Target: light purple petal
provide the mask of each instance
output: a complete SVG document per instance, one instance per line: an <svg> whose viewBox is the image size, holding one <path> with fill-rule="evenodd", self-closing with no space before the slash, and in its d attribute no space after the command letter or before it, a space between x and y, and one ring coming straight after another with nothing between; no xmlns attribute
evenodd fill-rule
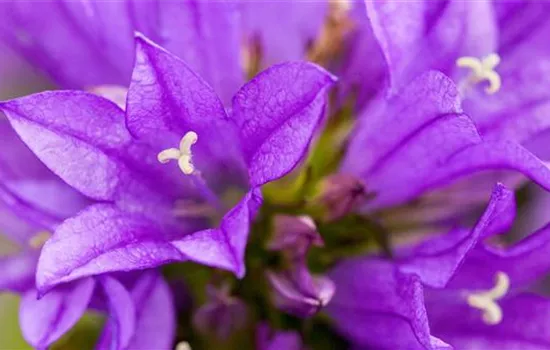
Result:
<svg viewBox="0 0 550 350"><path fill-rule="evenodd" d="M60 286L49 293L39 300L37 298L37 291L33 289L28 290L23 297L20 307L20 323L24 338L33 346L37 348L46 348L68 331L71 327L75 325L87 308L95 286L94 280L89 278L66 285Z"/></svg>
<svg viewBox="0 0 550 350"><path fill-rule="evenodd" d="M244 255L250 227L252 220L256 214L260 206L262 198L259 189L251 191L230 211L223 218L219 228L201 231L194 234L173 242L174 246L176 247L191 260L207 265L221 268L229 270L233 272L239 277L243 277L245 273ZM216 241L216 245L211 243Z"/></svg>
<svg viewBox="0 0 550 350"><path fill-rule="evenodd" d="M455 274L458 267L462 265L465 258L471 252L481 239L496 231L500 231L504 228L503 223L509 228L512 222L509 216L510 207L514 207L514 196L512 192L501 185L496 185L493 191L492 197L485 211L472 230L456 229L445 235L428 240L408 252L409 256L397 262L400 270L404 273L417 274L424 285L440 288L444 287Z"/></svg>
<svg viewBox="0 0 550 350"><path fill-rule="evenodd" d="M43 247L37 270L37 286L42 293L54 285L86 276L115 271L124 271L146 269L171 262L188 260L207 265L231 270L241 277L244 273L244 251L251 219L259 207L259 191L252 191L240 203L224 217L220 229L211 229L185 234L184 228L162 226L155 220L142 214L125 212L110 204L96 204L60 225L53 236Z"/></svg>
<svg viewBox="0 0 550 350"><path fill-rule="evenodd" d="M271 330L266 324L262 324L257 328L256 345L258 350L277 350L281 349L292 350L303 350L303 345L299 333L292 331L277 331Z"/></svg>
<svg viewBox="0 0 550 350"><path fill-rule="evenodd" d="M123 271L153 267L168 262L185 260L183 254L171 244L166 232L154 222L138 214L128 214L109 204L97 204L88 208L75 217L67 220L60 225L50 240L43 246L37 269L37 287L42 292L59 283L73 280L81 277L113 271Z"/></svg>
<svg viewBox="0 0 550 350"><path fill-rule="evenodd" d="M97 349L127 349L133 336L136 330L136 306L142 306L135 304L130 294L122 284L114 278L107 276L101 276L100 280L108 307L108 317L107 324L99 341Z"/></svg>
<svg viewBox="0 0 550 350"><path fill-rule="evenodd" d="M132 17L135 22L136 30L142 32L157 43L183 60L209 83L219 95L224 103L229 104L233 95L244 82L245 74L241 66L241 48L244 35L241 28L241 5L233 1L176 1L160 2L133 0L129 4Z"/></svg>
<svg viewBox="0 0 550 350"><path fill-rule="evenodd" d="M472 2L456 1L452 0L435 2L426 1L406 2L387 2L370 0L366 2L367 14L370 20L373 32L384 55L394 91L410 81L412 77L427 69L437 69L448 72L454 68L455 59L462 56L483 56L496 51L496 44L498 35L491 1L485 0Z"/></svg>
<svg viewBox="0 0 550 350"><path fill-rule="evenodd" d="M547 321L550 316L550 301L546 298L529 294L521 294L499 301L503 314L502 322L497 325L486 325L481 319L479 310L469 307L466 303L452 304L443 299L432 299L428 293L426 297L426 305L434 334L444 339L457 349L479 350L492 349L511 349L542 350L550 348L550 328Z"/></svg>
<svg viewBox="0 0 550 350"><path fill-rule="evenodd" d="M418 277L400 273L392 263L374 259L362 258L344 262L338 265L330 274L336 286L336 292L331 302L327 307L327 311L334 321L337 329L355 344L370 348L383 349L432 349L432 341L426 313L424 306L423 289ZM361 279L357 276L366 276Z"/></svg>
<svg viewBox="0 0 550 350"><path fill-rule="evenodd" d="M261 73L242 88L235 96L233 102L233 117L238 125L242 146L249 171L251 186L258 186L278 178L291 171L304 155L325 111L328 88L335 82L335 78L318 66L308 63L296 62L276 65Z"/></svg>
<svg viewBox="0 0 550 350"><path fill-rule="evenodd" d="M536 281L546 275L550 266L550 260L548 257L548 249L550 249L550 225L547 225L508 248L498 247L488 243L478 245L469 255L457 274L450 283L449 287L459 289L467 286L470 288L486 288L488 283L491 283L495 274L499 271L505 272L510 278L512 288L520 288Z"/></svg>
<svg viewBox="0 0 550 350"><path fill-rule="evenodd" d="M308 46L321 32L328 10L328 1L304 1L300 2L284 1L267 1L263 2L245 1L243 5L243 18L249 38L258 40L261 46L262 58L262 66L266 67L286 61L293 60L301 60L306 58Z"/></svg>
<svg viewBox="0 0 550 350"><path fill-rule="evenodd" d="M103 4L77 2L62 0L60 1L42 1L38 3L11 1L2 4L2 21L4 26L0 25L0 33L13 49L49 75L53 80L64 87L77 87L84 88L92 85L105 84L127 84L130 73L132 31L129 25L129 18L126 14L126 3L116 1ZM45 18L44 13L49 13Z"/></svg>
<svg viewBox="0 0 550 350"><path fill-rule="evenodd" d="M174 340L176 324L176 317L173 297L170 289L163 277L153 272L148 272L143 275L132 289L131 294L136 310L137 321L136 326L136 330L128 346L128 349L142 350L157 349L169 349L172 345Z"/></svg>
<svg viewBox="0 0 550 350"><path fill-rule="evenodd" d="M0 148L7 151L0 153L0 199L19 220L25 220L30 224L42 229L46 228L51 229L66 217L73 215L87 204L87 200L79 193L65 183L49 170L29 149L13 129L6 118L0 118ZM16 230L13 234L22 234L21 230Z"/></svg>
<svg viewBox="0 0 550 350"><path fill-rule="evenodd" d="M131 138L125 127L123 111L110 101L89 93L63 91L61 92L46 92L7 102L0 106L21 138L45 164L68 183L86 195L99 200L111 200L117 196L122 169L110 153L130 142Z"/></svg>
<svg viewBox="0 0 550 350"><path fill-rule="evenodd" d="M2 271L0 275L0 291L9 291L19 293L23 293L30 289L34 289L34 282L38 257L38 251L26 251L13 255L0 257L0 271Z"/></svg>
<svg viewBox="0 0 550 350"><path fill-rule="evenodd" d="M182 137L190 130L198 134L198 141L193 147L193 159L195 167L209 180L218 176L219 171L227 172L223 165L235 166L241 163L234 123L229 120L222 104L210 86L181 60L150 41L141 35L136 36L137 53L136 62L128 95L127 116L127 126L135 137L152 145L157 152L178 146ZM175 172L178 167L173 167Z"/></svg>
<svg viewBox="0 0 550 350"><path fill-rule="evenodd" d="M358 174L372 173L383 162L400 148L406 147L408 141L445 115L461 113L460 100L456 86L450 79L440 72L430 71L418 77L397 95L388 101L380 98L378 106L374 106L363 114L359 120L343 163L343 171Z"/></svg>

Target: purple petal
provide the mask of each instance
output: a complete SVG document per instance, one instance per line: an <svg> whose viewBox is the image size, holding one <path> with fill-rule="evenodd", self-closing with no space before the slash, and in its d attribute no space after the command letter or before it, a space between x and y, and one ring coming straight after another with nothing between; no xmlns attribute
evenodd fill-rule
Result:
<svg viewBox="0 0 550 350"><path fill-rule="evenodd" d="M36 270L36 266L38 258L38 251L26 251L15 255L0 257L0 271L2 271L0 278L0 291L9 291L17 293L23 293L30 289L33 289Z"/></svg>
<svg viewBox="0 0 550 350"><path fill-rule="evenodd" d="M117 194L121 173L125 170L109 155L112 151L130 142L131 138L125 127L123 111L113 103L95 95L82 92L60 91L62 92L46 92L7 102L0 106L21 138L45 164L68 183L86 195L99 200L112 200Z"/></svg>
<svg viewBox="0 0 550 350"><path fill-rule="evenodd" d="M299 333L292 331L277 331L271 330L266 324L262 324L257 328L256 345L258 350L277 350L281 349L292 350L303 350L303 345Z"/></svg>
<svg viewBox="0 0 550 350"><path fill-rule="evenodd" d="M255 215L259 206L260 194L257 190L250 193L232 210L223 218L220 229L211 229L186 234L181 227L165 227L143 214L125 212L112 205L106 204L96 204L86 209L77 216L67 220L58 227L54 235L43 247L37 270L37 287L42 292L46 291L54 285L86 276L115 271L125 271L150 268L171 262L188 260L207 265L231 270L241 277L244 273L244 252L251 218Z"/></svg>
<svg viewBox="0 0 550 350"><path fill-rule="evenodd" d="M97 349L127 349L136 329L136 310L131 296L124 286L114 278L108 276L99 277L104 291L105 297L107 301L109 316L106 327L99 341Z"/></svg>
<svg viewBox="0 0 550 350"><path fill-rule="evenodd" d="M395 76L399 77L407 63L408 55L416 50L420 41L423 39L425 31L424 15L425 7L427 6L425 2L402 2L394 4L371 0L365 1L367 13L372 27L373 33L377 39L385 58L392 81L398 80ZM402 18L398 21L394 19Z"/></svg>
<svg viewBox="0 0 550 350"><path fill-rule="evenodd" d="M168 349L172 346L175 334L176 319L173 296L169 287L161 275L151 272L144 274L137 282L131 292L131 294L137 313L136 312L137 319L136 330L128 346L128 349L142 350L155 349Z"/></svg>
<svg viewBox="0 0 550 350"><path fill-rule="evenodd" d="M465 260L458 273L450 283L449 287L456 288L486 288L488 282L491 282L496 272L501 271L508 275L512 284L512 288L524 286L530 284L546 275L550 266L550 260L548 257L548 249L550 249L550 224L533 233L522 240L510 247L506 248L497 247L488 243L478 246L469 254L468 259Z"/></svg>
<svg viewBox="0 0 550 350"><path fill-rule="evenodd" d="M232 96L244 82L245 75L241 66L241 48L243 37L240 16L240 4L230 1L225 2L173 1L159 3L138 1L130 2L133 17L136 21L136 30L141 31L160 45L185 61L191 68L202 76L214 89L221 96L224 103L229 103Z"/></svg>
<svg viewBox="0 0 550 350"><path fill-rule="evenodd" d="M482 320L478 310L469 307L466 303L458 304L450 304L442 300L432 300L428 294L426 298L426 305L434 334L444 339L457 349L470 349L474 350L495 349L515 349L538 350L550 348L550 328L547 321L550 316L550 301L546 298L529 294L521 294L499 301L503 312L502 322L497 325L486 325Z"/></svg>
<svg viewBox="0 0 550 350"><path fill-rule="evenodd" d="M378 195L368 204L371 209L385 207L405 202L435 188L451 184L458 179L485 170L512 170L522 173L544 187L550 188L550 169L533 155L519 145L509 141L484 142L479 135L473 122L469 117L459 113L456 88L449 79L438 73L431 72L423 75L417 79L397 97L387 102L381 101L381 106L363 121L353 139L343 165L343 170L360 175L365 183L369 186L368 190ZM392 133L382 132L391 129Z"/></svg>
<svg viewBox="0 0 550 350"><path fill-rule="evenodd" d="M165 149L178 146L182 137L189 131L198 133L198 141L193 147L193 158L195 166L209 179L219 172L224 163L233 166L240 163L235 127L226 114L223 105L210 86L181 60L150 41L140 34L136 38L137 51L136 62L128 95L127 114L127 125L133 135L150 144L159 152Z"/></svg>
<svg viewBox="0 0 550 350"><path fill-rule="evenodd" d="M87 3L79 3L63 0L61 1L45 1L38 3L12 1L3 5L2 21L4 26L0 25L0 33L15 51L21 53L25 58L44 71L59 84L65 87L84 87L101 84L127 84L130 73L132 31L129 25L129 17L125 13L126 5L122 2L111 2L103 4ZM49 15L44 17L44 12Z"/></svg>
<svg viewBox="0 0 550 350"><path fill-rule="evenodd" d="M262 56L262 66L267 67L284 61L305 59L308 46L320 33L327 14L328 6L328 1L304 2L278 1L256 2L248 1L244 3L243 19L249 36L260 41Z"/></svg>
<svg viewBox="0 0 550 350"><path fill-rule="evenodd" d="M344 161L343 171L358 174L372 173L378 167L399 148L406 146L407 142L442 117L449 114L456 114L461 112L459 95L455 84L447 77L440 72L430 71L418 77L412 82L399 94L388 101L383 99L378 101L383 104L373 111L369 110L362 116L356 129Z"/></svg>
<svg viewBox="0 0 550 350"><path fill-rule="evenodd" d="M395 3L370 0L366 2L368 16L372 26L372 30L384 55L393 88L400 88L417 74L429 68L448 72L453 69L455 61L458 57L466 55L480 57L496 51L497 30L492 11L492 3L488 1L465 2L461 1L418 2L401 2Z"/></svg>
<svg viewBox="0 0 550 350"><path fill-rule="evenodd" d="M261 73L255 78L244 86L235 96L233 102L233 116L239 127L240 136L245 157L249 170L250 181L253 186L258 186L278 178L291 171L304 155L324 113L328 88L335 82L335 78L321 68L313 64L300 62L276 65Z"/></svg>
<svg viewBox="0 0 550 350"><path fill-rule="evenodd" d="M336 328L355 344L369 348L386 349L432 349L432 341L426 313L424 306L423 289L418 277L401 273L396 270L393 264L380 260L362 258L362 259L349 260L338 265L330 274L337 287L333 300L327 307L328 314L334 319ZM369 276L364 278L358 276Z"/></svg>
<svg viewBox="0 0 550 350"><path fill-rule="evenodd" d="M445 235L428 240L411 250L408 257L398 262L399 269L404 273L416 274L425 285L439 288L444 287L455 274L458 267L462 265L466 255L470 254L480 239L487 236L496 230L503 230L503 221L509 228L512 222L508 216L510 208L515 205L513 192L498 184L493 191L492 197L484 213L472 230L457 229Z"/></svg>
<svg viewBox="0 0 550 350"><path fill-rule="evenodd" d="M46 294L42 299L38 300L36 290L32 289L26 292L21 302L20 309L20 323L24 338L33 346L37 348L45 348L57 340L73 326L76 324L87 308L95 286L94 279L88 278L80 281L59 287Z"/></svg>
<svg viewBox="0 0 550 350"><path fill-rule="evenodd" d="M178 248L182 253L190 259L199 263L229 270L235 273L239 278L243 277L245 273L244 256L247 240L252 219L256 215L262 199L260 191L257 189L250 192L230 211L223 218L219 228L202 231L173 242L174 246Z"/></svg>
<svg viewBox="0 0 550 350"><path fill-rule="evenodd" d="M10 151L0 153L0 198L14 215L20 220L26 220L28 225L35 226L40 229L51 229L66 217L73 215L85 206L88 201L80 194L61 180L46 167L29 149L12 128L7 119L1 119L0 124L0 148ZM17 227L13 232L4 231L15 234L24 234Z"/></svg>
<svg viewBox="0 0 550 350"><path fill-rule="evenodd" d="M50 240L43 246L37 269L37 286L40 292L44 292L56 284L87 276L113 271L123 271L153 267L167 262L184 260L182 253L172 245L165 231L154 222L138 214L128 214L109 204L98 204L88 208L75 217L67 220L60 225Z"/></svg>

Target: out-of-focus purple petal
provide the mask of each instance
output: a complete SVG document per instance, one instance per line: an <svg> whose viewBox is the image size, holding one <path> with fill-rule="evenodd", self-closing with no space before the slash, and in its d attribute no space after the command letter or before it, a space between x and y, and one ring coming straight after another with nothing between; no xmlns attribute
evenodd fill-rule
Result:
<svg viewBox="0 0 550 350"><path fill-rule="evenodd" d="M19 293L23 293L30 289L33 289L36 270L36 266L38 258L38 251L25 251L14 255L0 257L0 271L3 271L0 275L0 291L9 291Z"/></svg>
<svg viewBox="0 0 550 350"><path fill-rule="evenodd" d="M212 335L223 341L227 341L234 333L243 329L249 320L249 311L246 304L240 298L231 296L229 288L225 285L218 289L208 284L206 291L208 297L207 302L199 307L194 314L192 319L192 323L195 329L196 329L205 336Z"/></svg>
<svg viewBox="0 0 550 350"><path fill-rule="evenodd" d="M330 276L337 287L333 300L327 307L328 314L335 320L335 324L338 330L354 343L364 347L382 349L433 349L428 320L424 306L423 288L417 276L400 273L391 262L367 258L344 261L331 271ZM360 279L356 276L368 276Z"/></svg>
<svg viewBox="0 0 550 350"><path fill-rule="evenodd" d="M258 350L277 350L281 349L290 350L303 350L303 345L300 336L297 332L291 331L277 331L271 330L266 324L262 324L257 328L256 344Z"/></svg>
<svg viewBox="0 0 550 350"><path fill-rule="evenodd" d="M417 274L424 285L440 288L444 287L454 275L458 267L462 265L465 257L471 252L481 239L496 231L505 229L500 221L504 215L504 224L511 225L512 221L508 216L509 208L514 205L514 194L509 190L500 184L495 186L491 199L485 211L477 223L471 230L461 229L456 229L445 235L428 240L408 252L408 257L398 262L399 269L404 273Z"/></svg>
<svg viewBox="0 0 550 350"><path fill-rule="evenodd" d="M432 298L429 292L426 298L426 306L433 332L437 336L443 338L456 349L482 350L489 349L513 349L542 350L550 347L549 337L550 333L550 328L547 321L550 316L550 301L546 298L530 294L521 294L499 301L503 314L502 322L497 325L488 325L483 322L479 314L479 310L469 307L465 302L460 304L453 304L443 299Z"/></svg>
<svg viewBox="0 0 550 350"><path fill-rule="evenodd" d="M136 283L131 292L132 299L136 309L136 314L137 320L135 332L127 348L136 350L163 349L168 349L172 346L175 333L176 319L173 296L169 287L163 277L156 273L152 272L146 272Z"/></svg>
<svg viewBox="0 0 550 350"><path fill-rule="evenodd" d="M132 28L131 30L125 2L116 1L103 4L85 3L63 0L59 1L45 1L37 3L14 1L3 3L0 10L4 11L0 34L14 50L20 53L28 60L46 72L56 82L64 87L84 87L101 84L127 84L130 74ZM48 13L47 18L42 15Z"/></svg>
<svg viewBox="0 0 550 350"><path fill-rule="evenodd" d="M20 307L20 323L24 338L33 346L40 349L46 348L69 330L80 318L86 310L95 286L95 281L91 278L87 278L67 285L60 286L49 293L39 300L37 298L37 291L33 289L28 290L24 295Z"/></svg>
<svg viewBox="0 0 550 350"><path fill-rule="evenodd" d="M239 149L239 145L234 124L230 121L221 102L211 87L181 60L141 35L136 36L137 53L136 62L128 95L127 116L127 124L130 131L134 136L152 145L158 152L178 146L182 137L189 131L194 131L198 136L198 141L193 147L193 161L196 168L209 180L213 178L225 166L237 166L242 163Z"/></svg>
<svg viewBox="0 0 550 350"><path fill-rule="evenodd" d="M243 3L243 19L245 23L247 32L253 39L259 40L262 54L262 62L264 67L290 60L300 60L305 58L308 46L320 33L328 11L328 1L307 2L273 1L258 2L248 1Z"/></svg>
<svg viewBox="0 0 550 350"><path fill-rule="evenodd" d="M136 330L136 307L141 307L145 304L135 304L130 294L122 284L112 277L106 276L101 276L100 280L108 307L108 318L106 327L103 332L97 346L98 349L130 349L128 346Z"/></svg>
<svg viewBox="0 0 550 350"><path fill-rule="evenodd" d="M335 81L335 77L318 66L310 63L294 62L274 66L261 73L242 88L235 96L233 102L233 117L237 124L252 186L258 186L282 176L289 172L302 158L324 113L328 89Z"/></svg>
<svg viewBox="0 0 550 350"><path fill-rule="evenodd" d="M371 24L373 32L383 52L390 75L392 81L397 80L407 64L409 59L408 55L417 49L419 41L424 38L425 24L423 20L425 8L428 5L424 2L393 3L370 0L365 2L367 14ZM398 21L394 19L402 18Z"/></svg>

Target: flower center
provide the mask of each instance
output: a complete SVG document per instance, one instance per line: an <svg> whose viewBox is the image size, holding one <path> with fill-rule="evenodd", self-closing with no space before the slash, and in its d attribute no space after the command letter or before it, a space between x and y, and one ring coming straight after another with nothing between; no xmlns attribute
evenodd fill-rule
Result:
<svg viewBox="0 0 550 350"><path fill-rule="evenodd" d="M37 249L37 250L42 248L42 247L45 243L51 236L50 232L45 231L41 231L32 236L28 241L28 245L32 248Z"/></svg>
<svg viewBox="0 0 550 350"><path fill-rule="evenodd" d="M495 325L500 323L502 319L502 310L496 301L502 298L508 292L510 284L509 276L505 273L500 271L495 274L495 286L489 290L470 294L467 298L467 304L484 312L482 318L485 323L489 325Z"/></svg>
<svg viewBox="0 0 550 350"><path fill-rule="evenodd" d="M192 145L196 143L198 139L197 133L193 131L188 131L182 138L180 142L179 149L174 148L170 148L162 151L158 154L158 161L164 164L172 160L178 160L178 165L182 172L186 175L191 175L195 170L192 161L192 154L191 149Z"/></svg>
<svg viewBox="0 0 550 350"><path fill-rule="evenodd" d="M474 57L467 56L461 57L456 61L456 66L463 68L468 68L472 71L467 79L467 84L476 84L483 81L487 81L490 84L485 88L486 94L493 94L500 90L501 84L501 76L494 70L500 62L500 55L493 53L486 56L481 59Z"/></svg>

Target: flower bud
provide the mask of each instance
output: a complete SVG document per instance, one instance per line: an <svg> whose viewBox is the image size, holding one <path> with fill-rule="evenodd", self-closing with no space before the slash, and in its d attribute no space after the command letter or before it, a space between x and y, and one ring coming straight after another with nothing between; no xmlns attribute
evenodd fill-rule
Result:
<svg viewBox="0 0 550 350"><path fill-rule="evenodd" d="M248 311L244 302L237 298L229 295L229 288L224 288L216 289L210 285L207 289L207 293L209 296L209 300L197 310L193 318L193 326L202 333L212 333L221 340L228 339L234 332L243 328L246 323L248 315Z"/></svg>
<svg viewBox="0 0 550 350"><path fill-rule="evenodd" d="M335 285L329 278L322 276L312 276L305 265L304 263L289 272L268 272L267 276L270 284L273 289L273 294L274 302L278 308L290 314L303 318L312 316L329 303L333 296L335 291Z"/></svg>
<svg viewBox="0 0 550 350"><path fill-rule="evenodd" d="M323 241L317 230L315 224L311 218L307 216L299 216L277 215L274 220L274 236L268 244L268 249L275 251L285 251L289 252L294 256L298 256L303 257L311 246L323 246Z"/></svg>
<svg viewBox="0 0 550 350"><path fill-rule="evenodd" d="M325 178L321 185L320 193L315 199L325 208L325 221L333 221L341 218L355 209L360 203L368 198L364 184L357 178L351 175L343 174L336 174Z"/></svg>

